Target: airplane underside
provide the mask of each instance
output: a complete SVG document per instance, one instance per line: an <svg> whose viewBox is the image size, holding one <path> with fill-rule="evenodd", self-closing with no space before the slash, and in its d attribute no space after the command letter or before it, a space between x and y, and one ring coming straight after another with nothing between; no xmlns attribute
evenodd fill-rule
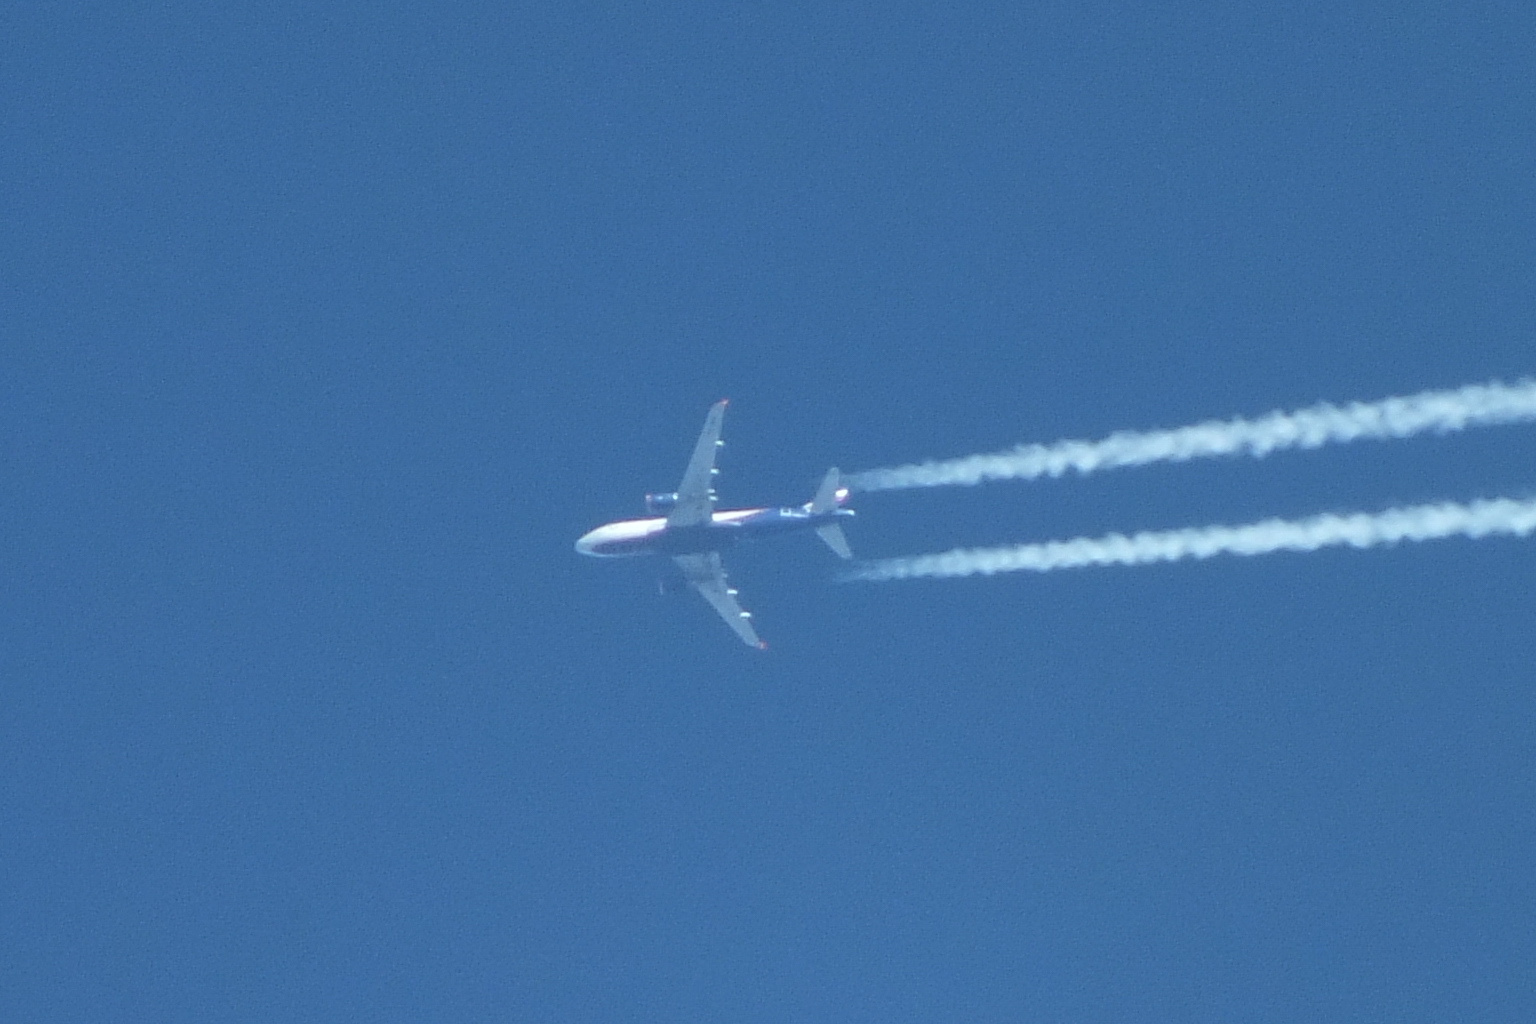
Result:
<svg viewBox="0 0 1536 1024"><path fill-rule="evenodd" d="M853 558L839 521L855 513L841 506L849 497L836 468L828 470L811 501L802 506L716 510L713 485L715 456L720 444L721 423L726 401L712 405L677 492L645 494L645 510L658 517L608 523L586 533L574 545L580 554L604 558L649 555L669 556L686 583L702 596L746 645L766 648L755 632L750 613L742 609L727 578L719 553L741 541L783 533L812 531L841 559Z"/></svg>
<svg viewBox="0 0 1536 1024"><path fill-rule="evenodd" d="M668 528L655 537L649 549L659 554L674 555L726 550L738 543L781 534L806 530L836 522L839 513L812 516L792 509L767 509L746 518L682 528Z"/></svg>

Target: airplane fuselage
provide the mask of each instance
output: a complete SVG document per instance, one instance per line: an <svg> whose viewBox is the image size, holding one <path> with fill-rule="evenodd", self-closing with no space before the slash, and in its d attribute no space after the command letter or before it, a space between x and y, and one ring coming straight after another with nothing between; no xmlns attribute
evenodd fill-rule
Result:
<svg viewBox="0 0 1536 1024"><path fill-rule="evenodd" d="M617 521L594 529L580 538L574 547L582 554L599 557L617 557L647 555L678 555L723 550L743 540L805 530L828 525L853 514L853 510L836 508L814 513L808 507L763 508L715 511L708 523L669 529L665 517Z"/></svg>
<svg viewBox="0 0 1536 1024"><path fill-rule="evenodd" d="M809 503L793 507L716 510L714 483L726 401L722 399L711 406L676 492L647 494L643 500L647 518L611 522L588 532L575 543L577 553L594 557L663 556L672 563L672 571L713 609L745 645L762 650L765 646L727 577L720 552L742 540L790 532L812 532L842 560L854 558L839 520L855 513L841 507L850 495L835 466L827 470Z"/></svg>

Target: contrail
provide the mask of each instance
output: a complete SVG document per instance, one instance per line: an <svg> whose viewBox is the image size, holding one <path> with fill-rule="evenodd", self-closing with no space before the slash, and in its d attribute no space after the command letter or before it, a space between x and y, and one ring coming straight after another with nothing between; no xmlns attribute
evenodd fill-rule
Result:
<svg viewBox="0 0 1536 1024"><path fill-rule="evenodd" d="M1112 468L1231 455L1261 457L1281 449L1310 449L1362 439L1399 439L1426 432L1449 433L1475 426L1536 421L1536 381L1524 380L1512 385L1497 382L1337 407L1326 403L1291 412L1277 411L1253 420L1211 421L1175 429L1144 432L1119 432L1097 441L1065 440L1047 444L1026 444L1007 451L865 471L847 478L848 485L860 491L874 491L977 484L991 480L1057 477L1073 471L1084 475Z"/></svg>
<svg viewBox="0 0 1536 1024"><path fill-rule="evenodd" d="M1373 547L1407 541L1418 542L1456 536L1475 538L1497 535L1527 536L1536 531L1536 500L1490 499L1463 504L1445 503L1396 508L1377 513L1327 514L1299 520L1274 519L1239 526L1217 526L1047 542L995 548L959 549L942 553L872 561L842 577L843 581L879 581L927 577L955 577L1021 571L1048 572L1062 569L1109 565L1131 565L1207 558L1221 554L1250 556L1282 551L1308 552L1331 546Z"/></svg>

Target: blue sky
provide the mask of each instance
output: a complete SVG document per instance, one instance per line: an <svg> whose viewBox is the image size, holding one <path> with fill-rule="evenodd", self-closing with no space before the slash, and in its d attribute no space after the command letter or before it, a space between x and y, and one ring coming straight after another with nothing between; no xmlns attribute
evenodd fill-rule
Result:
<svg viewBox="0 0 1536 1024"><path fill-rule="evenodd" d="M0 1017L37 1021L496 1020L1528 1020L1535 1006L1536 544L1506 539L982 579L835 586L830 554L801 537L734 553L732 573L772 650L748 651L694 597L656 597L653 566L580 559L573 539L675 484L709 402L731 396L720 490L726 503L803 502L829 463L851 469L1536 374L1536 14L1519 4L1069 4L1049 5L30 5L0 18L0 445L6 586L0 593ZM864 495L849 538L863 556L1504 495L1536 490L1536 428L1509 429L965 490Z"/></svg>

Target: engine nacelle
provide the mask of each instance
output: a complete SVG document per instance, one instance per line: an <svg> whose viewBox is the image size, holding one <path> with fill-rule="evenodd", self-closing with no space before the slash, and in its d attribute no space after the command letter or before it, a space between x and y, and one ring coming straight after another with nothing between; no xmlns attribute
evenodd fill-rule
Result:
<svg viewBox="0 0 1536 1024"><path fill-rule="evenodd" d="M648 513L663 515L669 513L676 505L678 497L676 492L670 493L645 494L645 506Z"/></svg>

